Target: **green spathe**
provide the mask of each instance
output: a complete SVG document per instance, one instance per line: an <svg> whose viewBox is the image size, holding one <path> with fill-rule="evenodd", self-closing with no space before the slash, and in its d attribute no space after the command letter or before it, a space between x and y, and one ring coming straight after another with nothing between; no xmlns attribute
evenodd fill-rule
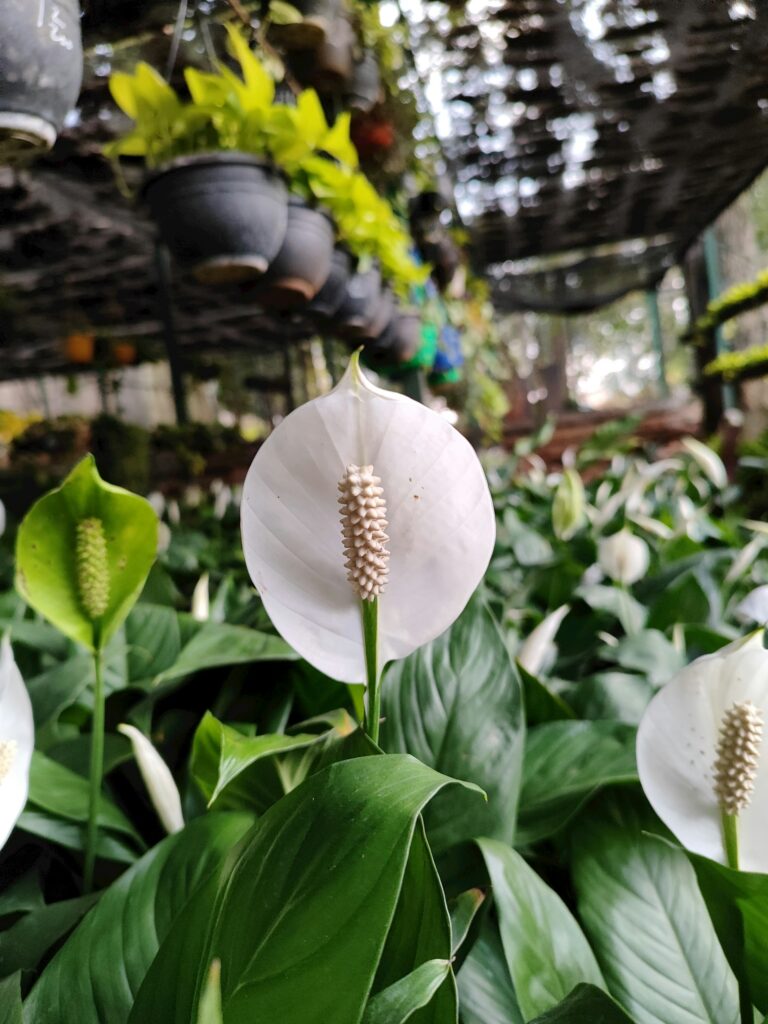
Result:
<svg viewBox="0 0 768 1024"><path fill-rule="evenodd" d="M93 650L102 647L123 621L138 597L155 557L157 542L157 517L149 503L138 495L102 481L92 455L87 455L72 471L60 487L45 495L34 504L22 522L18 533L16 553L16 587L25 600L63 633ZM84 603L78 581L77 540L79 524L87 520L99 520L106 543L106 561L108 593L103 612L98 618L92 618Z"/></svg>

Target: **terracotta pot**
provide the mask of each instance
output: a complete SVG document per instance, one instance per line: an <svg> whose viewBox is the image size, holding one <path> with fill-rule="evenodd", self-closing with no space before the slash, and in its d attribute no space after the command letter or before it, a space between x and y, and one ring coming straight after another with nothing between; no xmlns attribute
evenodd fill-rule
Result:
<svg viewBox="0 0 768 1024"><path fill-rule="evenodd" d="M152 174L146 181L143 193L163 240L179 263L190 270L200 282L216 284L251 280L264 274L280 250L285 238L288 194L282 174L268 162L249 155L232 152L220 152L179 158Z"/></svg>
<svg viewBox="0 0 768 1024"><path fill-rule="evenodd" d="M27 151L52 146L69 110L75 105L80 89L83 65L79 7L76 0L0 0L0 162L11 159Z"/></svg>
<svg viewBox="0 0 768 1024"><path fill-rule="evenodd" d="M256 298L259 303L267 308L289 309L304 305L314 298L327 280L330 273L334 248L334 228L332 220L326 213L310 206L299 198L291 197L288 203L287 227L283 244L258 289Z"/></svg>

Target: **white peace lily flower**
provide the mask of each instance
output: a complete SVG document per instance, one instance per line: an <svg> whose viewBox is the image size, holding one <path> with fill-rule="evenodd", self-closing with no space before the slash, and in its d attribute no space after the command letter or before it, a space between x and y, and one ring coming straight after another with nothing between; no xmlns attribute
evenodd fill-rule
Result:
<svg viewBox="0 0 768 1024"><path fill-rule="evenodd" d="M120 724L117 729L130 740L140 773L145 784L151 801L165 830L170 834L184 829L184 820L179 792L169 768L157 750L146 736L131 724Z"/></svg>
<svg viewBox="0 0 768 1024"><path fill-rule="evenodd" d="M166 500L163 494L158 491L154 491L147 495L147 499L157 515L158 519L161 519L166 509Z"/></svg>
<svg viewBox="0 0 768 1024"><path fill-rule="evenodd" d="M640 723L637 740L638 771L645 794L658 815L686 848L722 863L729 863L722 814L737 815L738 865L741 870L768 872L768 843L764 840L768 813L768 743L761 744L761 718L768 709L768 651L764 650L761 630L712 654L699 658L676 675L651 701Z"/></svg>
<svg viewBox="0 0 768 1024"><path fill-rule="evenodd" d="M168 550L172 536L170 528L167 523L161 520L157 525L157 553L160 554Z"/></svg>
<svg viewBox="0 0 768 1024"><path fill-rule="evenodd" d="M6 510L4 503L0 499L0 537L4 534L6 527L7 523L7 519Z"/></svg>
<svg viewBox="0 0 768 1024"><path fill-rule="evenodd" d="M199 579L193 591L191 606L191 614L195 620L203 622L208 621L210 614L209 581L209 573L204 573Z"/></svg>
<svg viewBox="0 0 768 1024"><path fill-rule="evenodd" d="M725 583L732 583L741 577L752 565L760 551L765 547L766 539L763 535L758 535L746 544L737 555L733 561L725 577Z"/></svg>
<svg viewBox="0 0 768 1024"><path fill-rule="evenodd" d="M490 492L478 458L467 440L439 415L407 397L375 387L362 374L354 355L342 380L331 393L306 403L283 420L259 449L246 478L241 512L243 545L249 573L277 630L301 655L327 675L347 683L366 679L361 599L384 591L378 599L378 664L405 656L443 632L459 615L487 569L495 539L495 519ZM355 511L355 501L367 508Z"/></svg>
<svg viewBox="0 0 768 1024"><path fill-rule="evenodd" d="M9 639L5 636L0 644L0 849L4 846L25 806L27 799L30 764L34 745L34 725L31 702L20 672L16 665Z"/></svg>
<svg viewBox="0 0 768 1024"><path fill-rule="evenodd" d="M232 489L228 486L224 485L217 492L214 504L213 512L215 517L220 520L223 519L232 501Z"/></svg>
<svg viewBox="0 0 768 1024"><path fill-rule="evenodd" d="M199 486L194 484L186 487L183 497L185 505L189 508L197 508L202 501L203 493Z"/></svg>
<svg viewBox="0 0 768 1024"><path fill-rule="evenodd" d="M744 520L742 524L743 526L753 532L765 535L768 535L768 523L754 520Z"/></svg>
<svg viewBox="0 0 768 1024"><path fill-rule="evenodd" d="M721 489L725 488L728 483L727 471L719 455L708 446L692 437L682 438L682 444L702 471L716 488Z"/></svg>
<svg viewBox="0 0 768 1024"><path fill-rule="evenodd" d="M179 504L175 499L171 499L167 502L166 511L169 522L173 525L178 525L181 518Z"/></svg>
<svg viewBox="0 0 768 1024"><path fill-rule="evenodd" d="M634 536L626 527L615 534L601 540L598 546L598 563L603 572L615 582L625 586L630 586L644 576L648 568L650 556L648 546L641 538Z"/></svg>
<svg viewBox="0 0 768 1024"><path fill-rule="evenodd" d="M542 669L552 648L555 637L563 620L570 610L570 606L565 604L548 614L534 629L522 644L517 654L517 659L521 666L532 675L537 676Z"/></svg>
<svg viewBox="0 0 768 1024"><path fill-rule="evenodd" d="M752 622L762 625L768 624L768 584L757 587L751 591L736 607L734 611L736 616L743 622Z"/></svg>

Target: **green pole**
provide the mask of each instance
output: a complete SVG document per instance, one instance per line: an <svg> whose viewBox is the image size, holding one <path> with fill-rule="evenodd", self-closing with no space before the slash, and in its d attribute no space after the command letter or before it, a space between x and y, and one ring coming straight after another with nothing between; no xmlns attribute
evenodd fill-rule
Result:
<svg viewBox="0 0 768 1024"><path fill-rule="evenodd" d="M658 299L658 293L656 289L650 289L645 292L646 307L650 323L653 350L656 356L658 380L660 391L665 397L669 395L669 389L666 371L666 364L664 348L662 327Z"/></svg>
<svg viewBox="0 0 768 1024"><path fill-rule="evenodd" d="M717 237L714 229L711 225L703 234L704 253L710 300L716 297L722 292L722 284ZM723 384L723 404L725 409L733 408L737 405L735 392L732 384ZM715 348L718 356L729 349L723 335L722 326L718 326L715 330Z"/></svg>

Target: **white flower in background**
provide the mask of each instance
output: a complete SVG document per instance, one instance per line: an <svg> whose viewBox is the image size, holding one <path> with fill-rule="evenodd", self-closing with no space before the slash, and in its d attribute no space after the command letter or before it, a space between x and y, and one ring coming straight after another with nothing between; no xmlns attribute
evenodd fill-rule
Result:
<svg viewBox="0 0 768 1024"><path fill-rule="evenodd" d="M380 478L381 495L371 493L370 502L380 498L385 502L388 563L388 581L378 604L379 663L403 657L443 632L459 615L487 569L495 538L495 519L490 492L478 458L467 440L439 415L407 397L374 387L362 374L354 355L342 380L331 393L307 403L287 416L258 450L246 479L241 512L243 545L248 569L275 627L300 654L328 676L350 683L366 679L360 597L346 576L353 570L343 552L350 535L343 536L338 504L340 484L356 466ZM360 484L360 499L369 500ZM359 524L350 521L353 536Z"/></svg>
<svg viewBox="0 0 768 1024"><path fill-rule="evenodd" d="M570 610L570 606L566 604L549 613L534 629L522 644L517 654L517 659L524 669L534 676L538 675L548 660L548 656L553 649L554 640L562 622Z"/></svg>
<svg viewBox="0 0 768 1024"><path fill-rule="evenodd" d="M761 550L765 547L766 541L766 537L758 535L746 544L736 556L724 578L726 583L731 583L742 577L747 570L751 567Z"/></svg>
<svg viewBox="0 0 768 1024"><path fill-rule="evenodd" d="M34 746L34 723L30 698L15 662L10 641L6 635L0 643L0 849L5 844L25 806L27 800L30 765Z"/></svg>
<svg viewBox="0 0 768 1024"><path fill-rule="evenodd" d="M191 607L191 614L195 620L203 622L208 621L210 614L209 583L209 573L204 573L199 579L195 586L192 596Z"/></svg>
<svg viewBox="0 0 768 1024"><path fill-rule="evenodd" d="M640 513L636 513L631 517L634 525L639 527L654 536L660 539L665 540L671 539L674 535L674 531L664 523L659 520Z"/></svg>
<svg viewBox="0 0 768 1024"><path fill-rule="evenodd" d="M768 584L758 587L750 592L736 607L734 611L736 616L743 622L753 622L760 625L768 625Z"/></svg>
<svg viewBox="0 0 768 1024"><path fill-rule="evenodd" d="M184 504L189 508L193 509L198 507L202 501L203 495L202 489L197 485L188 485L184 492L183 497Z"/></svg>
<svg viewBox="0 0 768 1024"><path fill-rule="evenodd" d="M218 478L211 481L209 488L210 494L215 497L221 492L225 485L223 480Z"/></svg>
<svg viewBox="0 0 768 1024"><path fill-rule="evenodd" d="M166 509L168 521L173 525L179 525L181 517L179 505L176 499L170 499L167 503Z"/></svg>
<svg viewBox="0 0 768 1024"><path fill-rule="evenodd" d="M213 511L215 517L220 520L223 519L232 501L232 492L229 486L224 485L219 489L215 499Z"/></svg>
<svg viewBox="0 0 768 1024"><path fill-rule="evenodd" d="M184 829L184 820L179 792L169 768L159 753L147 737L134 726L127 724L120 724L117 729L130 740L140 773L147 789L151 801L165 830L170 834Z"/></svg>
<svg viewBox="0 0 768 1024"><path fill-rule="evenodd" d="M603 572L615 582L629 587L643 577L649 567L649 550L646 542L631 533L626 527L619 532L601 540L598 546L598 563Z"/></svg>
<svg viewBox="0 0 768 1024"><path fill-rule="evenodd" d="M6 510L4 503L0 499L0 537L4 534L6 527L7 523L7 519Z"/></svg>
<svg viewBox="0 0 768 1024"><path fill-rule="evenodd" d="M158 531L157 536L157 553L161 554L168 550L172 536L170 528L164 521L159 521L157 527Z"/></svg>
<svg viewBox="0 0 768 1024"><path fill-rule="evenodd" d="M728 863L722 814L738 813L738 865L741 870L768 872L768 845L765 826L768 821L768 742L760 744L761 720L768 708L768 652L763 647L762 630L689 664L658 692L645 711L637 736L637 757L640 780L647 797L657 814L686 848L722 863Z"/></svg>
<svg viewBox="0 0 768 1024"><path fill-rule="evenodd" d="M157 515L158 519L162 519L166 508L166 500L163 494L158 491L154 491L147 495L147 499Z"/></svg>
<svg viewBox="0 0 768 1024"><path fill-rule="evenodd" d="M726 468L719 455L708 446L692 437L682 439L683 446L701 470L716 488L723 489L727 486L728 480Z"/></svg>

